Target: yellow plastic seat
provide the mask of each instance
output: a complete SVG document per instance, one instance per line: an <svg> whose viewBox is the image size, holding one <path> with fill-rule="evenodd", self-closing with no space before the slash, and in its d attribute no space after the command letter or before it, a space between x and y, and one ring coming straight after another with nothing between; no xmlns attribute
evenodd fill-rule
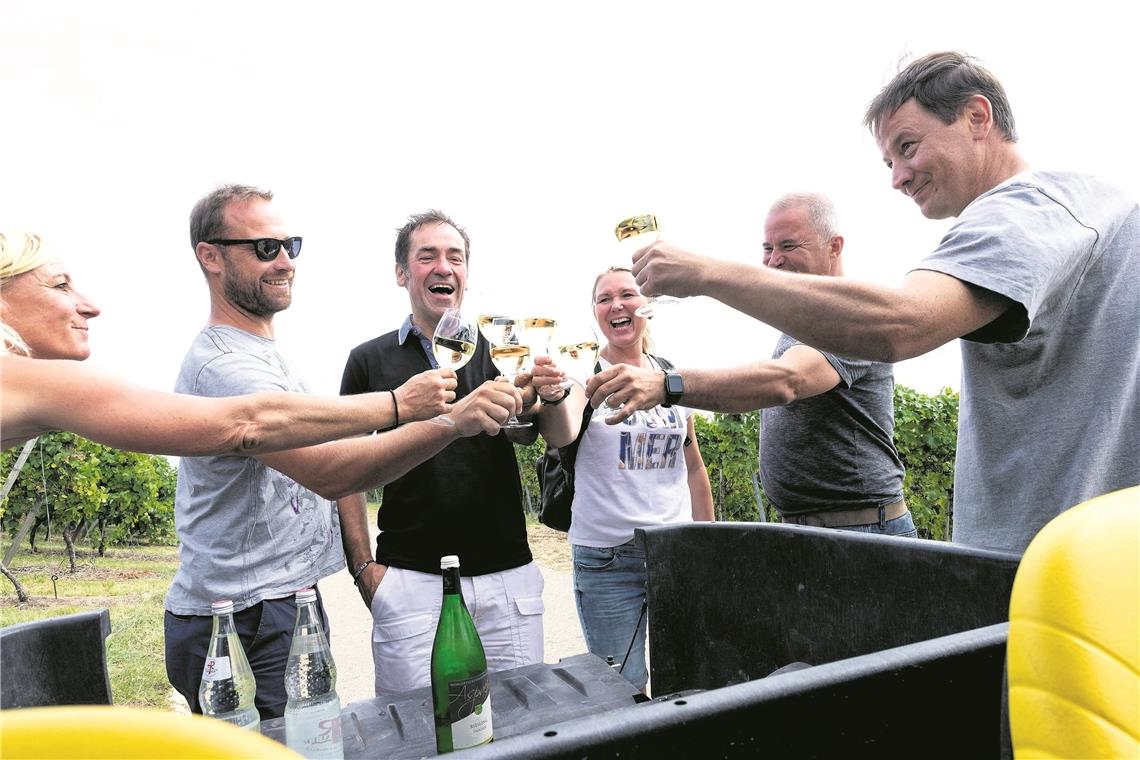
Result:
<svg viewBox="0 0 1140 760"><path fill-rule="evenodd" d="M1140 489L1140 485L1101 496L1072 508L1048 523L1030 544L1019 566L1012 592L1008 646L1009 712L1014 753L1017 758L1140 758Z"/></svg>
<svg viewBox="0 0 1140 760"><path fill-rule="evenodd" d="M214 758L225 759L248 758L297 758L301 756L279 743L258 733L211 718L153 709L107 706L52 706L0 711L0 756L6 760L61 758L133 759Z"/></svg>

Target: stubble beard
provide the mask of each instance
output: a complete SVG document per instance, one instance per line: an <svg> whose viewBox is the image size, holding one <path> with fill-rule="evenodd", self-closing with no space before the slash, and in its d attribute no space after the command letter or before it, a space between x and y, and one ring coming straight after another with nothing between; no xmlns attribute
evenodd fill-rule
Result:
<svg viewBox="0 0 1140 760"><path fill-rule="evenodd" d="M240 282L232 278L227 278L223 284L223 292L228 300L243 310L257 317L268 317L286 309L291 303L291 291L284 304L279 303L281 299L272 299L266 296L260 289L260 281Z"/></svg>

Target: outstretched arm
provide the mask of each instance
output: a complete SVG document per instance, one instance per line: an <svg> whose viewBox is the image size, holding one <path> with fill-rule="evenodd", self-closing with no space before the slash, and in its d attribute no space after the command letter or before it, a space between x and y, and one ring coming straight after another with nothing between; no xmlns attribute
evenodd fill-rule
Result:
<svg viewBox="0 0 1140 760"><path fill-rule="evenodd" d="M785 404L832 390L841 381L838 374L821 352L805 345L795 345L776 360L765 360L731 368L699 369L684 369L679 371L684 381L685 392L680 403L687 407L730 413L738 413ZM622 405L617 414L607 418L607 423L618 424L638 410L652 408L665 400L662 371L621 365L615 365L592 378L586 387L593 404L597 407L609 396L611 406Z"/></svg>
<svg viewBox="0 0 1140 760"><path fill-rule="evenodd" d="M388 427L395 421L395 409L391 393L377 393L348 397L325 397L283 392L270 392L224 398L209 398L155 391L127 383L107 373L73 361L41 360L7 354L0 357L0 408L5 448L40 434L64 429L113 447L150 453L183 456L263 453L324 442ZM454 374L447 370L424 374L411 390L398 389L401 419L421 419L450 411L455 389Z"/></svg>
<svg viewBox="0 0 1140 760"><path fill-rule="evenodd" d="M480 434L497 435L512 411L517 412L521 406L521 392L506 381L487 381L454 405L449 415L454 425L447 426L426 422L413 423L379 435L335 441L325 444L257 456L259 461L281 472L305 487L331 500L381 486L399 477L440 451L457 438Z"/></svg>
<svg viewBox="0 0 1140 760"><path fill-rule="evenodd" d="M934 271L920 270L909 273L900 287L890 287L844 278L800 274L699 256L661 241L634 254L633 273L645 294L708 295L819 349L853 357L889 362L912 358L989 324L1013 305L1008 298Z"/></svg>

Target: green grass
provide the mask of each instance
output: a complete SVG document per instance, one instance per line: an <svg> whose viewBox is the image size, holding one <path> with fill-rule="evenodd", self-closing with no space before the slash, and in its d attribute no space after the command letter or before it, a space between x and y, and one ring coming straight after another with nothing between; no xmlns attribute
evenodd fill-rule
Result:
<svg viewBox="0 0 1140 760"><path fill-rule="evenodd" d="M13 559L11 568L31 598L26 604L19 604L13 586L0 576L0 626L100 608L109 608L112 632L107 641L107 655L113 699L116 704L168 708L171 688L166 678L163 636L163 598L178 566L177 547L109 547L105 558L86 548L78 550L77 572L71 575L63 542L41 542L39 552L19 551Z"/></svg>

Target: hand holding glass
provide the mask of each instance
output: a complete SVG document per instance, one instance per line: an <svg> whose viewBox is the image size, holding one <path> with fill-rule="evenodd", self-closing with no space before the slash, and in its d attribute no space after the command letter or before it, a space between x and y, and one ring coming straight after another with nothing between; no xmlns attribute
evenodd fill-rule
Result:
<svg viewBox="0 0 1140 760"><path fill-rule="evenodd" d="M480 331L491 344L490 356L493 363L499 371L513 383L514 378L526 365L531 355L530 348L522 338L522 321L513 317L485 315L479 318ZM517 428L530 427L532 423L519 421L513 412L502 428Z"/></svg>
<svg viewBox="0 0 1140 760"><path fill-rule="evenodd" d="M457 371L469 362L475 351L478 335L475 322L456 308L447 308L437 324L432 341L433 353L439 367ZM430 421L444 425L453 426L454 422L445 415L438 415Z"/></svg>
<svg viewBox="0 0 1140 760"><path fill-rule="evenodd" d="M636 251L649 246L659 239L659 229L655 215L647 214L629 218L622 221L615 227L615 234L618 240L628 252L630 256ZM636 316L649 318L653 316L657 308L664 306L672 306L679 303L679 298L665 295L650 297L647 302L635 311Z"/></svg>

